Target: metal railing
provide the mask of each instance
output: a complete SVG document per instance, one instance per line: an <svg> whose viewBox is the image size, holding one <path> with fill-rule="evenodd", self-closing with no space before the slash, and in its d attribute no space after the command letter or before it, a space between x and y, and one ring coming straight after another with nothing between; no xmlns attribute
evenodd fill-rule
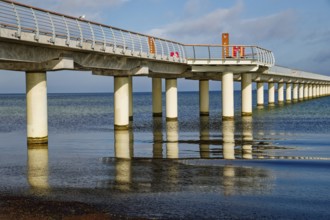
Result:
<svg viewBox="0 0 330 220"><path fill-rule="evenodd" d="M330 77L325 75L317 74L300 70L290 68L279 66L274 66L270 68L269 67L268 73L273 74L277 74L283 76L292 77L309 80L315 80L326 81L330 81Z"/></svg>
<svg viewBox="0 0 330 220"><path fill-rule="evenodd" d="M49 42L55 45L60 41L65 40L67 46L71 47L84 48L88 45L88 49L106 51L118 54L162 60L184 63L186 62L185 57L184 45L176 42L125 30L65 15L10 1L4 0L0 0L0 28L10 29L15 31L15 37L20 39L23 33L29 33L34 35L34 41L38 42L41 36L49 38ZM154 45L150 45L150 38L152 43ZM151 54L151 47L154 49Z"/></svg>
<svg viewBox="0 0 330 220"><path fill-rule="evenodd" d="M223 60L237 59L254 62L261 65L274 66L274 57L271 51L255 46L233 46L211 45L186 45L176 42L146 35L117 28L110 26L65 15L37 8L7 0L0 0L0 29L10 30L15 33L10 35L12 38L42 43L52 44L58 46L103 52L136 57L174 62L185 63L190 59ZM26 38L27 34L30 37Z"/></svg>
<svg viewBox="0 0 330 220"><path fill-rule="evenodd" d="M245 60L254 62L262 64L268 66L273 66L275 63L274 55L271 51L261 48L257 46L235 45L230 45L226 46L222 45L185 45L186 55L186 60L219 60L223 61L232 60Z"/></svg>

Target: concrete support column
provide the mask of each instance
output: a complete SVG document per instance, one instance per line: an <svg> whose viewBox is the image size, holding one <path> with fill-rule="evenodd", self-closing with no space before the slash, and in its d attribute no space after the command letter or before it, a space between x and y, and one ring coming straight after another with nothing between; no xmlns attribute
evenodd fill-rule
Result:
<svg viewBox="0 0 330 220"><path fill-rule="evenodd" d="M317 97L320 97L320 85L318 83L317 88Z"/></svg>
<svg viewBox="0 0 330 220"><path fill-rule="evenodd" d="M129 120L132 121L133 121L133 77L131 76L129 76Z"/></svg>
<svg viewBox="0 0 330 220"><path fill-rule="evenodd" d="M311 99L312 99L313 95L313 89L311 84L309 84L308 87L309 93L308 98Z"/></svg>
<svg viewBox="0 0 330 220"><path fill-rule="evenodd" d="M208 116L209 114L209 81L207 80L199 80L199 92L200 116Z"/></svg>
<svg viewBox="0 0 330 220"><path fill-rule="evenodd" d="M166 120L169 121L177 121L178 115L178 110L177 91L177 79L166 79Z"/></svg>
<svg viewBox="0 0 330 220"><path fill-rule="evenodd" d="M262 82L258 82L257 85L257 106L263 106L264 104L264 83Z"/></svg>
<svg viewBox="0 0 330 220"><path fill-rule="evenodd" d="M283 105L284 103L284 83L278 83L278 103L279 105Z"/></svg>
<svg viewBox="0 0 330 220"><path fill-rule="evenodd" d="M234 118L234 88L233 73L231 72L224 72L222 75L222 119L225 120L233 120Z"/></svg>
<svg viewBox="0 0 330 220"><path fill-rule="evenodd" d="M300 83L299 86L299 101L303 101L304 99L304 84Z"/></svg>
<svg viewBox="0 0 330 220"><path fill-rule="evenodd" d="M48 124L47 101L47 81L46 72L26 72L26 101L27 109L26 107L27 117L27 141L28 145L33 144L43 144L48 143Z"/></svg>
<svg viewBox="0 0 330 220"><path fill-rule="evenodd" d="M252 116L252 79L251 74L247 73L243 73L242 76L241 84L242 100L242 116Z"/></svg>
<svg viewBox="0 0 330 220"><path fill-rule="evenodd" d="M316 85L315 84L311 85L313 86L313 98L316 98Z"/></svg>
<svg viewBox="0 0 330 220"><path fill-rule="evenodd" d="M268 105L270 106L274 106L275 104L275 86L273 82L269 82L268 85Z"/></svg>
<svg viewBox="0 0 330 220"><path fill-rule="evenodd" d="M291 98L292 90L292 84L291 83L287 83L286 86L286 103L291 103L292 97Z"/></svg>
<svg viewBox="0 0 330 220"><path fill-rule="evenodd" d="M129 77L127 76L115 76L114 79L114 126L115 130L127 130L129 127Z"/></svg>
<svg viewBox="0 0 330 220"><path fill-rule="evenodd" d="M305 84L304 89L304 99L308 99L309 95L309 91L308 86L309 85Z"/></svg>
<svg viewBox="0 0 330 220"><path fill-rule="evenodd" d="M299 84L295 83L293 85L293 100L294 102L298 101L298 85Z"/></svg>
<svg viewBox="0 0 330 220"><path fill-rule="evenodd" d="M156 117L162 117L162 79L160 78L152 78L152 106L153 116Z"/></svg>

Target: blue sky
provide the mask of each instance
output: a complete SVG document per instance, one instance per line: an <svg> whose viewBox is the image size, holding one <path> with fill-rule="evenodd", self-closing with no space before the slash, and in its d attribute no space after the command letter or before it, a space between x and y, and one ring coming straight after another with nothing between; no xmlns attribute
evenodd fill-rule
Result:
<svg viewBox="0 0 330 220"><path fill-rule="evenodd" d="M125 29L170 39L183 43L221 43L221 33L226 32L230 33L230 44L239 44L257 45L273 51L276 59L276 64L322 74L330 75L330 0L222 0L92 0L16 0L19 2L74 16L86 15L86 19ZM113 77L94 76L89 72L57 71L59 72L48 72L48 92L113 92ZM21 72L0 71L0 93L25 93L25 74ZM151 91L151 79L144 77L134 79L134 91ZM179 80L178 91L198 90L198 81ZM219 82L211 82L210 86L211 90L217 90L221 87Z"/></svg>

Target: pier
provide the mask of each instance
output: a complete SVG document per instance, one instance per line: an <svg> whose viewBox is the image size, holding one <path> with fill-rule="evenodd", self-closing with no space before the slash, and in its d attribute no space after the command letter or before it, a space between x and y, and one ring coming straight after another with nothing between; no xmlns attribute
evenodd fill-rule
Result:
<svg viewBox="0 0 330 220"><path fill-rule="evenodd" d="M147 83L152 83L152 97L153 103L150 107L153 117L166 117L166 121L171 125L167 129L169 144L177 144L178 137L172 129L180 118L178 114L177 79L199 80L200 106L200 116L209 116L209 80L221 81L222 95L222 120L231 123L234 119L234 81L241 82L242 102L241 116L252 116L252 93L253 83L257 83L257 107L289 104L330 95L330 77L326 76L275 65L275 57L272 51L254 45L189 45L125 30L25 5L5 0L0 0L0 69L25 72L26 80L27 124L27 145L48 143L47 86L47 72L52 71L70 70L89 71L96 77L100 75L114 77L114 128L118 135L118 141L126 141L127 132L130 128L129 124L133 119L133 90L132 83L135 77L145 77ZM162 80L165 80L166 104L166 113L162 113ZM265 84L268 84L268 104L264 100ZM177 157L175 150L171 157Z"/></svg>

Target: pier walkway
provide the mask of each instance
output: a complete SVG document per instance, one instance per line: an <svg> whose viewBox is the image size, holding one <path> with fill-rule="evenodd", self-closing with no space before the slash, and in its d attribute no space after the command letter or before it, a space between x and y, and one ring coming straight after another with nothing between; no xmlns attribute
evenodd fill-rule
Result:
<svg viewBox="0 0 330 220"><path fill-rule="evenodd" d="M90 71L95 75L104 75L114 77L114 129L119 130L129 130L129 120L133 120L132 89L132 77L143 76L152 78L152 90L153 102L152 111L154 117L162 116L162 79L166 79L166 118L169 122L178 120L177 79L182 78L193 80L199 80L200 102L200 115L209 115L209 80L222 81L222 120L234 120L234 81L240 81L242 93L242 116L252 116L252 83L257 82L257 106L264 106L264 84L268 82L268 105L275 105L275 84L277 84L278 98L277 104L290 103L330 95L330 77L282 67L275 65L275 59L272 51L257 46L241 45L189 45L125 30L102 24L5 0L0 0L0 69L7 70L24 71L26 75L27 123L27 133L28 143L48 143L47 106L47 71L72 70Z"/></svg>

